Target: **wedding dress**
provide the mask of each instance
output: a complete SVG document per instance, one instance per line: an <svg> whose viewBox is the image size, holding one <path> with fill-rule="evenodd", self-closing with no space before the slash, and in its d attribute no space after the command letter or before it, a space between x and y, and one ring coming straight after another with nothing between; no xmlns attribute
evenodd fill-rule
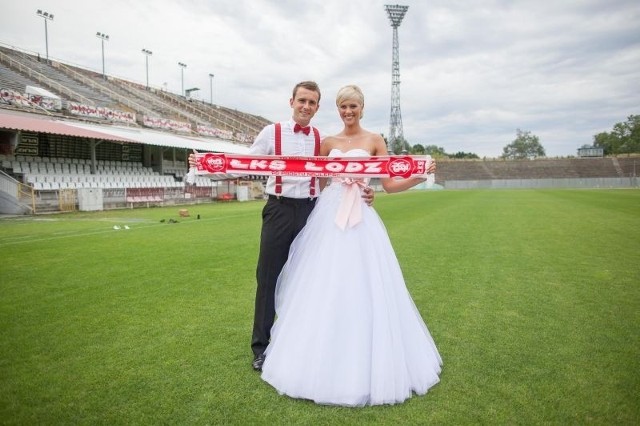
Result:
<svg viewBox="0 0 640 426"><path fill-rule="evenodd" d="M414 393L421 395L438 382L442 361L432 338L406 287L400 267L385 227L375 210L358 197L361 210L361 222L341 228L335 221L343 198L350 187L344 179L336 179L324 190L305 226L292 245L287 262L278 280L276 291L276 318L261 377L280 393L296 398L310 399L320 404L356 406L401 403ZM334 149L329 155L335 157L359 156L369 157L369 152L359 149L344 153Z"/></svg>

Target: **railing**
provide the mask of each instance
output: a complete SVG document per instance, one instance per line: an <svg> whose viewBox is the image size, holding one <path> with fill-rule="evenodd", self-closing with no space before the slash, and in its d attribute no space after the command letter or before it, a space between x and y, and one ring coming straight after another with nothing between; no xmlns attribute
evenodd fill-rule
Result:
<svg viewBox="0 0 640 426"><path fill-rule="evenodd" d="M17 105L20 107L28 107L34 110L38 109L48 115L53 115L49 110L41 105L36 101L32 100L27 94L17 92L11 89L1 88L0 91L1 100L6 103L10 105Z"/></svg>
<svg viewBox="0 0 640 426"><path fill-rule="evenodd" d="M445 189L519 189L532 188L536 189L547 188L580 188L587 189L610 188L638 188L640 183L639 179L635 177L613 178L559 178L537 179L490 179L468 180L446 180L439 182L436 176L436 182L442 183Z"/></svg>
<svg viewBox="0 0 640 426"><path fill-rule="evenodd" d="M123 90L131 94L131 95L145 100L159 108L165 111L170 111L188 120L197 122L199 117L195 116L189 112L180 109L159 100L158 97L151 95L145 91L137 89L127 82L123 80L113 80L113 83L118 85ZM154 112L153 116L157 116L158 114Z"/></svg>
<svg viewBox="0 0 640 426"><path fill-rule="evenodd" d="M30 210L32 214L36 214L36 207L35 192L31 186L20 183L18 183L18 200L22 206L26 207Z"/></svg>
<svg viewBox="0 0 640 426"><path fill-rule="evenodd" d="M32 214L35 213L35 195L32 187L21 183L9 175L0 170L0 190L6 194L11 198L20 206L25 208L31 212Z"/></svg>
<svg viewBox="0 0 640 426"><path fill-rule="evenodd" d="M130 99L96 82L91 78L84 75L61 63L58 63L58 68L71 77L86 85L87 86L92 88L124 105L137 111L152 115L157 115L157 113L146 107L130 100Z"/></svg>
<svg viewBox="0 0 640 426"><path fill-rule="evenodd" d="M158 96L171 102L173 102L179 105L181 109L185 109L214 124L227 126L236 131L245 131L250 130L247 125L241 122L228 114L226 114L219 110L216 112L223 117L222 119L193 106L187 101L183 100L178 96L165 92L157 92Z"/></svg>
<svg viewBox="0 0 640 426"><path fill-rule="evenodd" d="M3 52L0 52L0 61L24 74L30 78L43 84L58 92L58 93L91 105L95 105L94 101L80 94L36 71L11 57Z"/></svg>

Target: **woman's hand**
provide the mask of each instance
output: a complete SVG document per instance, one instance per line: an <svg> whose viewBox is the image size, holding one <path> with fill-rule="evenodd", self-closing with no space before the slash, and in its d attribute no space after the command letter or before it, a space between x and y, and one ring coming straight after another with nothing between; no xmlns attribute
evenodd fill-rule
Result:
<svg viewBox="0 0 640 426"><path fill-rule="evenodd" d="M434 174L436 170L436 162L433 158L430 162L429 166L427 170L427 174Z"/></svg>

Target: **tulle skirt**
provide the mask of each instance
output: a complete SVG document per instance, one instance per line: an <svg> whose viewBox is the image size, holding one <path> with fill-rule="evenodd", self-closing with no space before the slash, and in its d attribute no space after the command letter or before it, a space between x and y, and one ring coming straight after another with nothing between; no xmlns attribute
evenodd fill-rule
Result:
<svg viewBox="0 0 640 426"><path fill-rule="evenodd" d="M276 291L276 307L277 315L261 377L280 393L296 398L310 399L320 404L356 406L401 403L414 393L421 395L438 382L442 361L433 340L406 287L402 273L384 225L373 208L362 204L362 221L353 227L342 230L334 221L344 187L337 182L325 189L307 223L292 245L288 261L279 278Z"/></svg>

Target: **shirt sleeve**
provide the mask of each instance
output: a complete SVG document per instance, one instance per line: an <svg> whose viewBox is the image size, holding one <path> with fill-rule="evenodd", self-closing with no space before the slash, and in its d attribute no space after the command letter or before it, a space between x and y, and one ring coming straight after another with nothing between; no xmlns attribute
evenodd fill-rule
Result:
<svg viewBox="0 0 640 426"><path fill-rule="evenodd" d="M274 155L274 124L264 127L262 130L256 137L249 151L251 155Z"/></svg>

